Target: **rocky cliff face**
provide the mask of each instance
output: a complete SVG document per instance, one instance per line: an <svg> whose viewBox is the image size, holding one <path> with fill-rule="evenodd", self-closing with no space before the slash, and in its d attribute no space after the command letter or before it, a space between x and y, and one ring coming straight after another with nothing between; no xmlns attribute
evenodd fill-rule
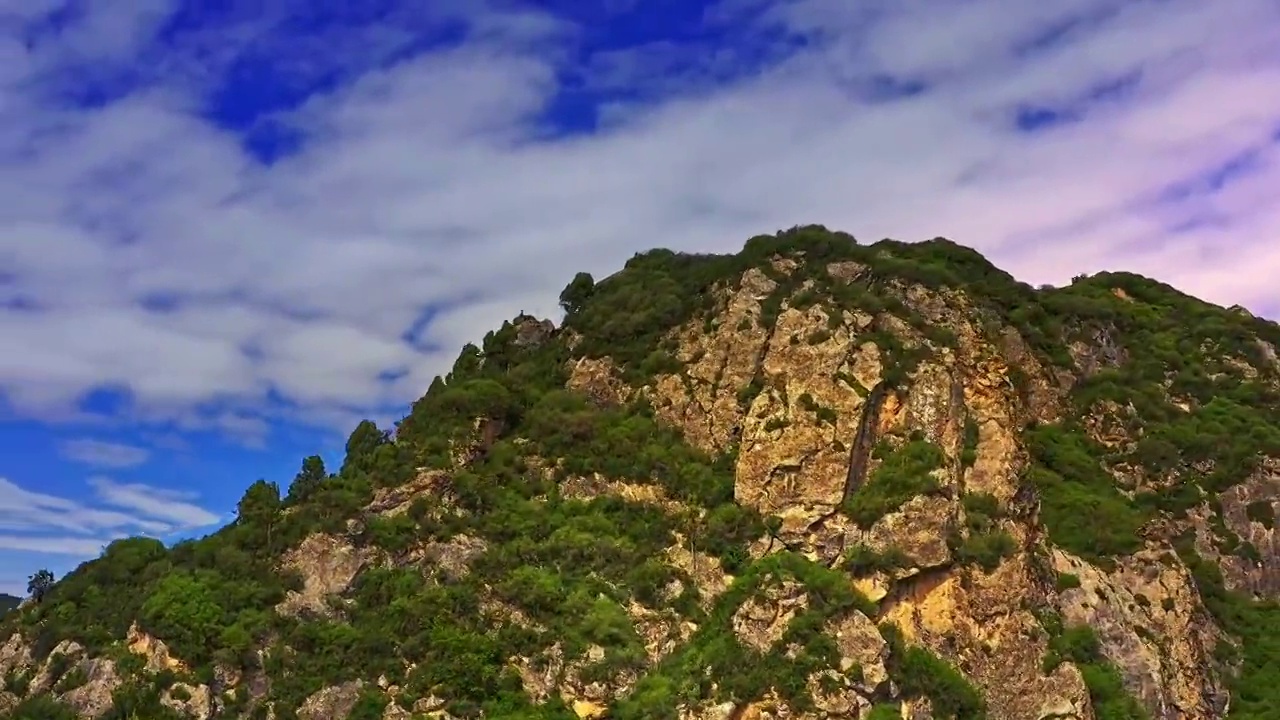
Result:
<svg viewBox="0 0 1280 720"><path fill-rule="evenodd" d="M242 504L238 525L198 546L136 560L110 550L100 564L139 563L138 599L124 609L84 611L97 594L68 581L8 629L0 660L7 685L0 707L23 719L42 698L98 719L129 702L177 717L366 718L991 718L999 720L1278 718L1280 550L1273 521L1280 502L1280 329L1241 312L1212 307L1140 277L1103 274L1058 290L1032 291L950 242L857 246L849 236L804 228L752 240L741 255L722 258L650 253L599 285L580 277L565 292L565 328L523 317L463 353L450 376L433 387L391 438L356 431L343 470L283 506ZM216 629L191 631L183 612L215 620ZM191 578L180 601L171 596L173 577Z"/></svg>

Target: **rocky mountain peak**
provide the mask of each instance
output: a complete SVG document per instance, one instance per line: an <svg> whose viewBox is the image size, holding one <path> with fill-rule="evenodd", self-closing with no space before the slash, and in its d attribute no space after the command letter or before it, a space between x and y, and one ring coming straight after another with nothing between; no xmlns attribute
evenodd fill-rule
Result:
<svg viewBox="0 0 1280 720"><path fill-rule="evenodd" d="M1215 307L1136 275L1102 272L1060 288L1033 289L951 240L861 245L847 234L812 225L752 239L734 256L643 252L608 279L579 274L562 292L563 326L522 315L462 353L390 435L365 422L353 433L342 469L332 475L308 459L287 494L250 488L236 523L209 537L168 548L146 539L120 540L2 625L0 717L329 719L468 718L740 719L745 718L991 718L995 719L1280 718L1280 544L1274 529L1280 494L1280 327L1242 311Z"/></svg>

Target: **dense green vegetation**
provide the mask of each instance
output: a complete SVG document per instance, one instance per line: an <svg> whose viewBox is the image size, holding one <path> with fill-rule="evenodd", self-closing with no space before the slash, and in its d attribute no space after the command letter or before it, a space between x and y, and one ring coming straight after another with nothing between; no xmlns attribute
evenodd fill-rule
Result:
<svg viewBox="0 0 1280 720"><path fill-rule="evenodd" d="M678 530L696 550L718 557L727 570L744 568L746 543L765 532L762 519L732 502L732 460L711 458L693 450L642 406L603 409L563 389L563 348L555 342L519 349L510 326L486 339L484 348L466 348L449 377L416 403L394 439L365 422L353 431L341 472L329 476L317 458L307 458L284 499L275 483L257 482L244 493L236 523L207 538L167 548L143 538L120 540L52 588L41 607L21 619L41 657L62 639L74 639L94 651L121 656L116 644L133 624L162 638L190 667L191 681L208 682L217 663L271 678L278 719L287 720L301 700L326 685L384 674L403 687L402 705L431 694L448 699L450 711L463 716L564 717L565 708L531 706L507 661L514 653L535 656L557 643L568 658L580 657L591 644L606 648L605 657L583 673L600 677L639 669L646 655L625 608L633 600L700 618L696 585L660 558ZM413 567L368 570L353 585L341 620L280 618L272 609L299 581L274 569L274 558L312 532L343 532L354 517L364 525L356 540L392 553L465 534L484 541L470 575L443 583ZM400 485L421 467L448 468L460 446L470 447L471 463L450 473L449 497L421 496L403 516L361 518L360 511L380 488ZM610 497L580 500L559 497L559 480L598 472L611 478L657 484L692 509L683 516ZM508 624L497 634L480 609L486 599L506 603L531 619L530 629ZM549 475L530 465L534 456L561 460ZM470 432L476 416L500 428L492 435ZM462 513L440 512L447 500ZM149 706L145 696L128 710ZM673 582L685 591L669 595Z"/></svg>
<svg viewBox="0 0 1280 720"><path fill-rule="evenodd" d="M1178 552L1193 573L1205 605L1223 629L1233 635L1235 639L1224 639L1217 649L1218 658L1224 665L1237 669L1231 675L1232 707L1230 717L1234 719L1260 720L1275 716L1276 709L1280 707L1280 684L1277 680L1277 670L1280 666L1280 604L1274 600L1258 602L1228 589L1218 566L1197 555L1190 536L1179 539Z"/></svg>
<svg viewBox="0 0 1280 720"><path fill-rule="evenodd" d="M981 720L987 717L986 704L978 690L959 672L952 666L924 648L906 645L898 628L890 624L883 624L880 629L890 647L890 659L888 669L892 678L906 697L927 697L936 715L960 720Z"/></svg>
<svg viewBox="0 0 1280 720"><path fill-rule="evenodd" d="M1004 557L1010 556L1016 549L1016 541L1000 523L1005 515L994 496L982 493L967 493L961 499L965 517L963 533L954 533L948 540L954 556L961 562L974 564L988 572L993 571Z"/></svg>
<svg viewBox="0 0 1280 720"><path fill-rule="evenodd" d="M910 499L937 491L939 484L932 472L942 466L945 459L944 454L936 445L921 439L911 440L896 448L884 441L875 448L873 456L881 461L864 484L851 494L843 510L861 527L868 528L878 519L899 508Z"/></svg>
<svg viewBox="0 0 1280 720"><path fill-rule="evenodd" d="M951 241L858 245L847 235L811 225L751 239L736 256L689 255L657 250L637 255L611 278L577 275L561 294L568 334L544 339L513 322L469 346L391 432L365 421L352 431L336 473L309 456L286 488L263 479L246 488L233 524L209 536L168 547L147 538L125 538L47 589L29 610L0 618L0 640L15 628L30 637L36 659L55 663L54 694L87 682L84 668L50 653L66 639L113 659L126 679L106 720L176 718L161 701L179 682L211 683L219 667L268 684L277 719L294 720L301 700L327 685L382 676L403 690L394 700L372 684L364 688L350 718L379 718L390 701L406 707L433 695L458 717L558 720L576 716L558 697L539 705L527 696L510 659L529 658L535 666L559 652L587 682L639 676L610 718L676 718L677 707L709 701L749 701L773 689L797 711L812 706L806 683L813 672L841 668L826 623L854 610L876 617L876 607L852 589L849 576L909 566L901 551L850 546L837 570L785 551L753 560L746 548L778 525L733 501L736 449L710 457L656 418L641 394L626 406L606 406L564 388L570 359L609 356L634 387L680 368L671 330L690 321L715 331L714 304L754 267L777 286L738 331L770 326L786 307L826 313L828 327L798 341L826 343L849 310L874 316L868 335L884 352L884 388L903 391L919 363L958 339L933 307L907 298L909 284L964 295L963 306L990 341L1003 346L1012 327L1046 371L1014 363L1008 379L1026 398L1063 369L1075 376L1063 422L1030 424L1022 435L1030 458L1023 481L1032 503L1006 510L990 495L959 492L956 521L947 538L956 564L987 573L1017 550L1008 523L1039 519L1053 544L1104 567L1141 547L1140 532L1156 518L1177 518L1207 503L1221 552L1258 553L1227 530L1216 495L1249 477L1265 455L1280 457L1280 393L1266 343L1280 347L1280 327L1200 302L1158 283L1127 274L1098 274L1063 288L1035 290ZM1272 718L1280 706L1280 609L1228 592L1218 568L1185 545L1180 548L1216 621L1236 639L1224 642L1218 658L1232 681L1234 719ZM939 471L971 468L978 458L979 426L966 412L956 459L919 435L877 439L874 469L840 509L864 529L918 495L952 493ZM321 616L287 617L273 609L302 583L278 559L313 533L331 533L378 557ZM985 718L984 698L957 668L885 626L891 676L904 698L927 698L941 717ZM1044 609L1050 648L1045 670L1067 660L1081 668L1100 720L1145 718L1089 628L1068 628ZM799 583L809 601L773 647L760 652L733 633L733 614L752 598L784 582ZM637 603L698 629L652 668L631 612ZM676 505L664 507L608 496L574 497L565 481L592 475L656 487ZM133 625L163 639L186 668L153 675L121 643ZM666 555L675 549L710 555L734 580L714 601ZM369 504L427 473L439 481L395 513L373 513ZM6 720L59 720L70 713L46 692L25 698ZM465 571L416 560L427 546L469 553ZM221 698L227 710L265 718L266 707L243 692ZM1130 440L1108 447L1089 435L1098 417L1111 423ZM1271 503L1249 504L1246 517L1269 528L1276 523ZM806 395L799 404L822 424L839 418ZM30 674L10 673L4 689L25 696ZM871 717L896 717L896 704L880 696ZM742 404L764 388L760 379L738 392ZM1060 591L1080 580L1059 574Z"/></svg>
<svg viewBox="0 0 1280 720"><path fill-rule="evenodd" d="M778 553L752 564L728 592L720 597L705 623L688 643L645 676L630 695L619 704L612 715L619 720L675 720L679 703L708 699L716 701L757 699L772 687L794 708L801 711L813 705L805 686L809 674L822 669L839 669L839 657L832 637L822 631L827 621L852 609L874 614L874 607L856 592L842 575L791 553ZM803 584L808 596L808 608L790 621L785 633L770 650L763 654L739 641L732 629L731 619L743 603L765 585L779 583L788 578Z"/></svg>
<svg viewBox="0 0 1280 720"><path fill-rule="evenodd" d="M1041 502L1041 517L1056 545L1095 562L1105 562L1109 556L1130 553L1142 547L1138 531L1151 515L1117 489L1115 481L1104 468L1092 443L1082 434L1058 425L1048 425L1029 430L1024 436L1035 463L1029 470L1029 479L1039 491Z"/></svg>

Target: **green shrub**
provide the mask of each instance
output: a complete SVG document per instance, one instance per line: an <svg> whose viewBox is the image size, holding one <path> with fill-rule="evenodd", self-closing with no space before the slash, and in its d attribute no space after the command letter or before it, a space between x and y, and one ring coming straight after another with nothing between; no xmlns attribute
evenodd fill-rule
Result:
<svg viewBox="0 0 1280 720"><path fill-rule="evenodd" d="M946 458L937 446L925 440L911 440L896 449L888 449L886 445L876 449L877 453L883 456L883 461L870 475L865 483L851 494L843 509L861 527L868 528L885 515L899 508L912 498L937 491L939 487L937 479L930 474L941 466Z"/></svg>

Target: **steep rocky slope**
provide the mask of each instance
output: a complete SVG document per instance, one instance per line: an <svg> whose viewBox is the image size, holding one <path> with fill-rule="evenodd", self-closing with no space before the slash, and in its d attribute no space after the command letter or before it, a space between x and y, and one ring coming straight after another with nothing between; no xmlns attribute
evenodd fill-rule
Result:
<svg viewBox="0 0 1280 720"><path fill-rule="evenodd" d="M236 523L207 538L168 549L149 539L120 540L0 626L0 716L20 720L212 717L290 720L444 718L569 719L964 718L1081 720L1280 717L1280 546L1274 527L1280 492L1280 328L1240 310L1216 308L1144 278L1112 273L1079 279L1067 288L1032 290L950 241L858 245L848 235L807 227L753 239L734 257L647 252L600 284L581 274L564 290L564 327L522 316L464 352L390 435L365 422L353 432L339 473L308 457L284 498L275 484L258 482L245 493Z"/></svg>

